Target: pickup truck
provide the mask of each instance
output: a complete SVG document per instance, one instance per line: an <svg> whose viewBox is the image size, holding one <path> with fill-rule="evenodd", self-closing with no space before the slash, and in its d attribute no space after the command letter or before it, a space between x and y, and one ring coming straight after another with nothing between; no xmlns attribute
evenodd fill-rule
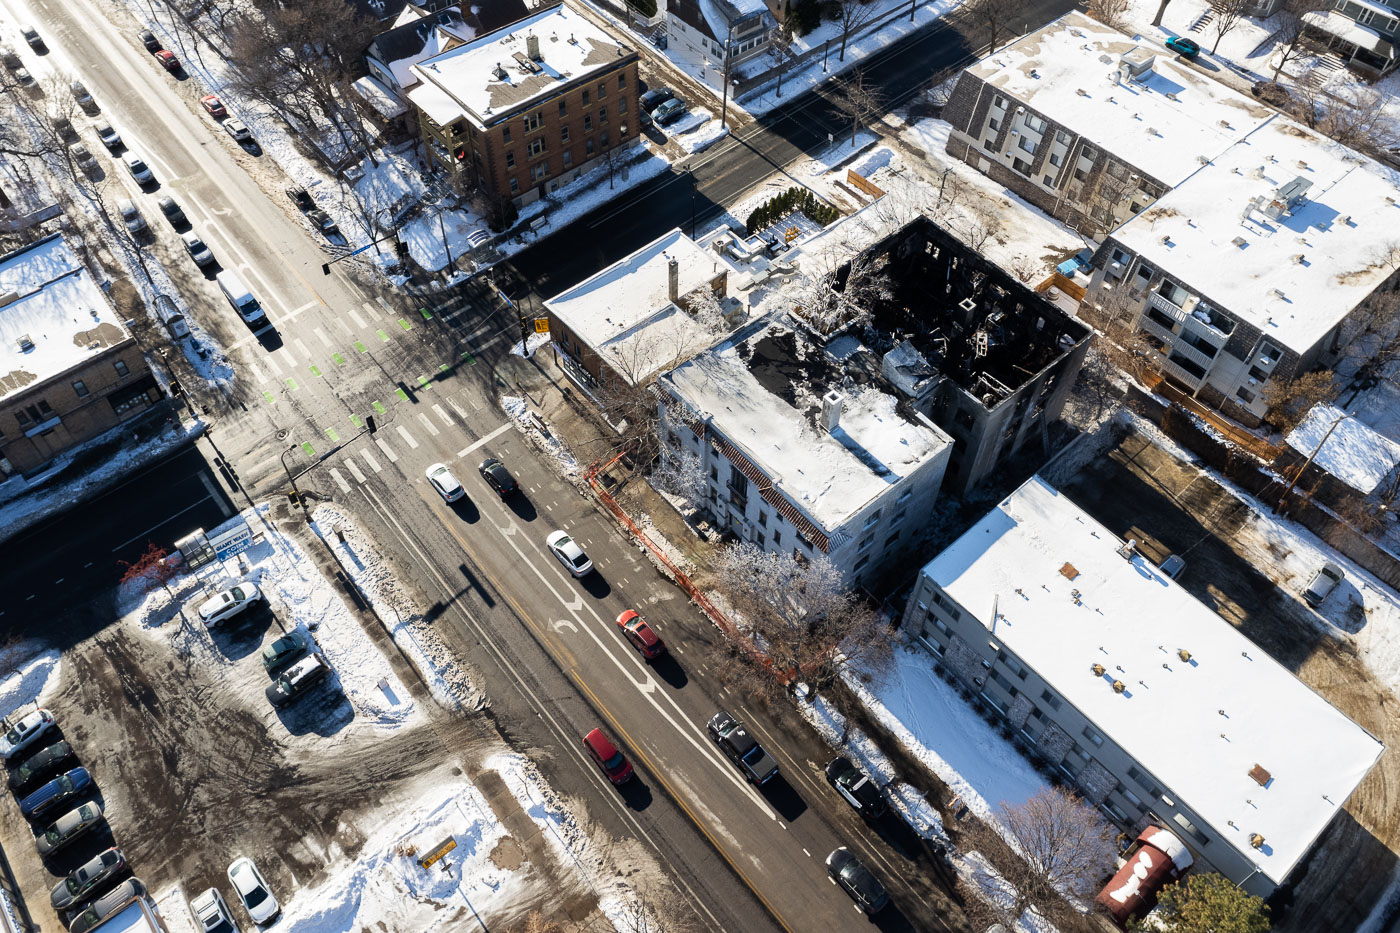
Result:
<svg viewBox="0 0 1400 933"><path fill-rule="evenodd" d="M725 710L720 710L708 721L707 730L714 741L745 775L746 780L757 785L765 784L778 774L778 764L747 731L742 723Z"/></svg>

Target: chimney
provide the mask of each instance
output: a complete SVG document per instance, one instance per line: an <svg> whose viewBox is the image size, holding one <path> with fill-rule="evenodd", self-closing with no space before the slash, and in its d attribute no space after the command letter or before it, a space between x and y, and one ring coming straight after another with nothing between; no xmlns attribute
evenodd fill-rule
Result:
<svg viewBox="0 0 1400 933"><path fill-rule="evenodd" d="M677 303L679 298L679 268L678 261L673 257L668 259L667 273L668 275L668 298L673 303Z"/></svg>
<svg viewBox="0 0 1400 933"><path fill-rule="evenodd" d="M829 434L838 428L844 401L844 396L836 390L831 390L822 397L821 410L821 425Z"/></svg>
<svg viewBox="0 0 1400 933"><path fill-rule="evenodd" d="M527 55L531 60L538 61L542 60L539 44L539 40L537 36L532 33L526 36Z"/></svg>

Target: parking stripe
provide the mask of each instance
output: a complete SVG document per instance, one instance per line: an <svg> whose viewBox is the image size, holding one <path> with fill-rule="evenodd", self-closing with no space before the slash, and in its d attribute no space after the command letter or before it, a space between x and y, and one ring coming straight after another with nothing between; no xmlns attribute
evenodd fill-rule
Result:
<svg viewBox="0 0 1400 933"><path fill-rule="evenodd" d="M383 439L376 438L375 442L391 463L397 462L398 458L396 455Z"/></svg>
<svg viewBox="0 0 1400 933"><path fill-rule="evenodd" d="M310 355L309 349L300 338L295 338L293 342L294 342L298 350L305 359L310 360Z"/></svg>
<svg viewBox="0 0 1400 933"><path fill-rule="evenodd" d="M377 460L373 457L371 453L367 451L361 451L361 455L368 465L375 473L380 473L382 469Z"/></svg>
<svg viewBox="0 0 1400 933"><path fill-rule="evenodd" d="M325 333L323 329L319 327L316 327L312 330L325 347L330 347L332 344L330 340Z"/></svg>
<svg viewBox="0 0 1400 933"><path fill-rule="evenodd" d="M379 313L379 310L371 303L367 301L362 303L362 307L366 312L366 313L372 317Z"/></svg>
<svg viewBox="0 0 1400 933"><path fill-rule="evenodd" d="M450 397L447 400L449 404L462 422L467 422L467 416L455 400Z"/></svg>
<svg viewBox="0 0 1400 933"><path fill-rule="evenodd" d="M274 376L280 377L282 373L282 370L276 359L275 355L270 354L265 358L268 366Z"/></svg>
<svg viewBox="0 0 1400 933"><path fill-rule="evenodd" d="M367 326L365 322L355 309L351 308L347 310L352 320L358 328L363 329Z"/></svg>
<svg viewBox="0 0 1400 933"><path fill-rule="evenodd" d="M365 483L367 478L359 468L353 459L347 457L344 462L347 468L359 483Z"/></svg>
<svg viewBox="0 0 1400 933"><path fill-rule="evenodd" d="M397 430L400 435L405 441L411 449L415 449L419 446L415 439L411 436L404 426L398 424Z"/></svg>
<svg viewBox="0 0 1400 933"><path fill-rule="evenodd" d="M446 427L451 428L455 427L454 423L444 409L438 404L433 404L432 407L433 411L438 415Z"/></svg>
<svg viewBox="0 0 1400 933"><path fill-rule="evenodd" d="M347 493L351 490L349 485L337 469L333 468L329 472L343 493Z"/></svg>
<svg viewBox="0 0 1400 933"><path fill-rule="evenodd" d="M420 421L433 437L441 434L438 429L427 416L427 415L421 412L417 414Z"/></svg>

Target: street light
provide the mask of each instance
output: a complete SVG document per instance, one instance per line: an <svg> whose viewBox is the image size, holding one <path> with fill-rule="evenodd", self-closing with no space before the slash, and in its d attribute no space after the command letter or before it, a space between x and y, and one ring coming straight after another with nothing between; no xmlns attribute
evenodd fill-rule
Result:
<svg viewBox="0 0 1400 933"><path fill-rule="evenodd" d="M306 509L295 483L295 478L287 464L285 458L288 453L295 452L298 448L295 446L291 446L284 450L279 458L283 466L291 485L295 504L301 507L305 517L306 513Z"/></svg>

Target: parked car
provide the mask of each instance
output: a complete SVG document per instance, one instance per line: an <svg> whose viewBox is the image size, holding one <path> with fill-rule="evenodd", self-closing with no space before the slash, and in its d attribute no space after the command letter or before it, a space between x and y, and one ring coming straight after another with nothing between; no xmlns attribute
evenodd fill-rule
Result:
<svg viewBox="0 0 1400 933"><path fill-rule="evenodd" d="M671 89L663 87L650 89L639 97L639 112L642 123L647 126L651 121L651 114L662 104L674 98L675 94Z"/></svg>
<svg viewBox="0 0 1400 933"><path fill-rule="evenodd" d="M305 656L311 645L311 639L300 630L295 630L262 648L262 661L266 671L271 675L276 674L291 664Z"/></svg>
<svg viewBox="0 0 1400 933"><path fill-rule="evenodd" d="M867 915L873 915L884 909L890 900L880 881L844 846L832 851L826 861L829 878L846 892L855 902L857 908Z"/></svg>
<svg viewBox="0 0 1400 933"><path fill-rule="evenodd" d="M146 229L146 222L133 200L124 198L118 200L117 204L119 212L130 234L135 235Z"/></svg>
<svg viewBox="0 0 1400 933"><path fill-rule="evenodd" d="M93 902L73 918L68 927L69 933L87 933L103 921L120 910L133 899L147 897L147 888L141 880L131 877Z"/></svg>
<svg viewBox="0 0 1400 933"><path fill-rule="evenodd" d="M324 211L319 209L306 210L306 215L319 230L328 237L339 233L338 227L334 220Z"/></svg>
<svg viewBox="0 0 1400 933"><path fill-rule="evenodd" d="M133 153L128 152L122 160L127 169L135 181L143 187L154 182L155 178L150 169L141 157Z"/></svg>
<svg viewBox="0 0 1400 933"><path fill-rule="evenodd" d="M479 472L485 481L500 497L504 498L518 491L518 484L500 461L495 458L488 458L479 465Z"/></svg>
<svg viewBox="0 0 1400 933"><path fill-rule="evenodd" d="M1188 38L1175 36L1170 36L1165 41L1166 47L1171 50L1188 59L1194 59L1200 54L1200 47L1196 42Z"/></svg>
<svg viewBox="0 0 1400 933"><path fill-rule="evenodd" d="M764 785L779 773L778 764L747 731L742 723L725 710L720 710L707 722L707 732L721 749L740 769L750 783Z"/></svg>
<svg viewBox="0 0 1400 933"><path fill-rule="evenodd" d="M191 231L182 234L182 239L188 252L197 265L202 267L214 261L213 253L195 232Z"/></svg>
<svg viewBox="0 0 1400 933"><path fill-rule="evenodd" d="M48 746L26 759L9 773L8 784L11 789L21 788L35 781L50 775L73 756L73 750L70 744L65 741L61 741Z"/></svg>
<svg viewBox="0 0 1400 933"><path fill-rule="evenodd" d="M1314 607L1320 606L1337 585L1343 580L1345 575L1343 569L1335 563L1327 561L1314 574L1302 593L1304 600Z"/></svg>
<svg viewBox="0 0 1400 933"><path fill-rule="evenodd" d="M70 118L62 114L49 113L48 117L53 128L62 139L74 139L76 142L79 138Z"/></svg>
<svg viewBox="0 0 1400 933"><path fill-rule="evenodd" d="M1185 560L1177 554L1171 554L1161 563L1160 568L1167 577L1174 580L1184 571L1186 564Z"/></svg>
<svg viewBox="0 0 1400 933"><path fill-rule="evenodd" d="M209 114L217 119L222 118L227 116L227 111L220 99L217 95L211 94L203 96L200 100L200 104Z"/></svg>
<svg viewBox="0 0 1400 933"><path fill-rule="evenodd" d="M161 45L159 41L149 29L143 29L139 31L138 35L146 49L153 53L161 49Z"/></svg>
<svg viewBox="0 0 1400 933"><path fill-rule="evenodd" d="M307 692L329 674L330 668L325 656L318 652L314 652L287 668L272 684L265 688L265 696L274 707L283 707Z"/></svg>
<svg viewBox="0 0 1400 933"><path fill-rule="evenodd" d="M465 490L461 483L456 479L445 464L436 463L429 466L425 471L426 477L432 486L445 501L449 503L458 501L465 497Z"/></svg>
<svg viewBox="0 0 1400 933"><path fill-rule="evenodd" d="M56 811L92 789L93 781L87 769L83 767L77 767L50 781L20 800L19 805L21 815L30 819L39 819Z"/></svg>
<svg viewBox="0 0 1400 933"><path fill-rule="evenodd" d="M17 81L22 87L33 87L36 83L34 79L25 67L15 69L14 74Z"/></svg>
<svg viewBox="0 0 1400 933"><path fill-rule="evenodd" d="M180 71L181 65L174 53L164 49L159 49L153 53L156 59L166 71L173 74Z"/></svg>
<svg viewBox="0 0 1400 933"><path fill-rule="evenodd" d="M873 820L883 817L888 809L888 804L881 790L870 778L844 757L836 757L826 765L825 772L827 779L842 797L863 817Z"/></svg>
<svg viewBox="0 0 1400 933"><path fill-rule="evenodd" d="M74 163L85 173L90 173L98 168L97 162L85 145L81 143L74 143L68 147Z"/></svg>
<svg viewBox="0 0 1400 933"><path fill-rule="evenodd" d="M230 864L227 873L230 882L246 910L255 923L262 924L276 916L280 910L280 906L264 879L251 859L242 857Z"/></svg>
<svg viewBox="0 0 1400 933"><path fill-rule="evenodd" d="M581 547L563 530L552 532L546 539L546 546L574 577L580 578L593 571L593 564Z"/></svg>
<svg viewBox="0 0 1400 933"><path fill-rule="evenodd" d="M257 586L250 582L243 582L219 592L200 606L197 613L207 627L212 627L241 613L262 599L262 595Z"/></svg>
<svg viewBox="0 0 1400 933"><path fill-rule="evenodd" d="M44 41L40 36L32 25L26 25L21 28L21 34L26 41L34 51L41 53L48 51Z"/></svg>
<svg viewBox="0 0 1400 933"><path fill-rule="evenodd" d="M22 61L12 48L6 44L0 44L0 60L6 68L12 71L23 67Z"/></svg>
<svg viewBox="0 0 1400 933"><path fill-rule="evenodd" d="M70 90L76 102L85 109L93 106L95 102L91 95L81 81L75 79L70 82Z"/></svg>
<svg viewBox="0 0 1400 933"><path fill-rule="evenodd" d="M66 813L42 830L35 840L37 850L41 857L46 857L55 853L104 820L102 808L97 803L89 802Z"/></svg>
<svg viewBox="0 0 1400 933"><path fill-rule="evenodd" d="M600 729L595 728L583 737L582 743L586 751L613 784L620 785L627 782L634 776L632 767L626 758L611 742Z"/></svg>
<svg viewBox="0 0 1400 933"><path fill-rule="evenodd" d="M673 98L664 102L651 113L652 121L659 126L665 126L676 121L688 111L688 106L681 100Z"/></svg>
<svg viewBox="0 0 1400 933"><path fill-rule="evenodd" d="M231 119L224 122L223 127L225 131L236 141L241 142L251 142L253 138L251 132L244 123L236 119Z"/></svg>
<svg viewBox="0 0 1400 933"><path fill-rule="evenodd" d="M288 196L295 204L299 210L308 211L314 208L315 204L311 197L305 188L299 187L288 187L284 190Z"/></svg>
<svg viewBox="0 0 1400 933"><path fill-rule="evenodd" d="M616 622L623 634L645 659L650 660L661 656L666 653L666 646L640 614L633 610L626 610L617 617Z"/></svg>
<svg viewBox="0 0 1400 933"><path fill-rule="evenodd" d="M95 127L97 134L104 145L109 151L115 152L122 147L123 143L122 139L118 132L108 123L102 123Z"/></svg>
<svg viewBox="0 0 1400 933"><path fill-rule="evenodd" d="M159 208L171 226L177 228L188 225L188 219L176 201L171 196L161 196L157 201Z"/></svg>
<svg viewBox="0 0 1400 933"><path fill-rule="evenodd" d="M51 895L51 906L59 911L75 908L100 892L105 885L120 875L127 867L127 863L120 849L113 847L106 850L73 871L53 888Z"/></svg>
<svg viewBox="0 0 1400 933"><path fill-rule="evenodd" d="M189 905L200 933L241 933L229 910L227 904L220 893L216 888L210 888L190 901Z"/></svg>
<svg viewBox="0 0 1400 933"><path fill-rule="evenodd" d="M35 745L54 726L55 721L51 712L44 708L37 708L16 720L5 719L5 732L0 738L0 757L7 761Z"/></svg>

